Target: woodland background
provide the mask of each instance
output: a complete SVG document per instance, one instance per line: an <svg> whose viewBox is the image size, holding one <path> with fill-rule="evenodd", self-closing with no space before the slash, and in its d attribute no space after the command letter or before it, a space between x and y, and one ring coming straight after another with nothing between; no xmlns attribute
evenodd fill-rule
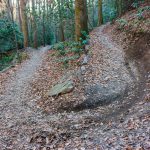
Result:
<svg viewBox="0 0 150 150"><path fill-rule="evenodd" d="M68 41L80 41L82 37L83 44L86 44L85 38L87 37L89 31L90 31L95 27L107 22L113 22L113 20L120 16L129 9L133 8L137 8L142 1L136 0L75 0L0 0L0 44L1 66L1 70L6 67L8 62L11 62L18 52L18 49L22 49L24 47L32 47L36 48L42 45L51 45L59 42ZM121 24L125 24L124 20L120 20ZM139 15L142 15L142 11L139 11Z"/></svg>

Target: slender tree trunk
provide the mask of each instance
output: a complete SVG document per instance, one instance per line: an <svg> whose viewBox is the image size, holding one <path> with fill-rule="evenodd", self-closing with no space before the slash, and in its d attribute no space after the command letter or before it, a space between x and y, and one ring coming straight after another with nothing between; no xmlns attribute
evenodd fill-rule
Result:
<svg viewBox="0 0 150 150"><path fill-rule="evenodd" d="M122 15L122 0L116 0L117 13L119 17Z"/></svg>
<svg viewBox="0 0 150 150"><path fill-rule="evenodd" d="M10 0L8 0L7 3L8 5L7 6L10 13L10 18L12 22L13 26L13 32L15 39L16 50L18 50L18 46L16 34L15 29L15 23L14 18L13 7L11 3L10 4Z"/></svg>
<svg viewBox="0 0 150 150"><path fill-rule="evenodd" d="M33 22L33 42L34 48L35 48L39 47L37 45L37 30L36 21L36 17L35 4L35 0L32 0L32 8Z"/></svg>
<svg viewBox="0 0 150 150"><path fill-rule="evenodd" d="M15 62L17 57L18 57L18 45L17 38L15 30L15 24L14 20L13 7L10 2L10 0L7 0L6 4L8 11L9 9L10 14L10 18L12 22L13 26L14 42L15 42L15 49L17 53L17 54L13 61Z"/></svg>
<svg viewBox="0 0 150 150"><path fill-rule="evenodd" d="M60 34L60 41L65 41L64 30L63 19L62 15L61 6L63 5L61 0L58 0L58 6L59 18L60 22L59 26Z"/></svg>
<svg viewBox="0 0 150 150"><path fill-rule="evenodd" d="M18 9L18 13L19 21L20 29L22 32L22 23L20 10L20 0L17 0Z"/></svg>
<svg viewBox="0 0 150 150"><path fill-rule="evenodd" d="M41 13L42 15L41 9L41 2L38 0L38 8L39 22L39 26L42 26L42 21L41 23L42 17ZM41 35L39 38L39 43L40 45L43 44L42 40L44 40L40 37L42 37L42 34L41 33L37 33ZM39 31L38 30L38 32L39 32Z"/></svg>
<svg viewBox="0 0 150 150"><path fill-rule="evenodd" d="M80 41L81 36L82 37L84 38L81 32L84 31L86 31L88 34L88 27L87 23L88 19L87 10L87 4L86 0L75 0L75 29L76 37L76 41Z"/></svg>
<svg viewBox="0 0 150 150"><path fill-rule="evenodd" d="M95 7L94 0L92 0L92 15L93 23L93 27L95 27Z"/></svg>
<svg viewBox="0 0 150 150"><path fill-rule="evenodd" d="M28 34L29 38L28 36L29 41L28 39L29 43L29 45L33 45L33 23L32 10L32 4L31 6L29 2L27 6L26 4L26 10L27 8L29 13L28 14L28 19L27 23L28 29Z"/></svg>
<svg viewBox="0 0 150 150"><path fill-rule="evenodd" d="M98 24L99 26L103 24L103 17L102 4L102 0L98 0Z"/></svg>
<svg viewBox="0 0 150 150"><path fill-rule="evenodd" d="M44 6L43 11L43 18L42 22L43 26L43 43L44 47L46 43L45 40L45 0L44 1L44 3L43 8Z"/></svg>
<svg viewBox="0 0 150 150"><path fill-rule="evenodd" d="M20 3L21 10L22 24L22 30L24 37L24 47L28 47L29 46L28 37L28 30L27 19L25 9L26 11L26 0L21 0Z"/></svg>
<svg viewBox="0 0 150 150"><path fill-rule="evenodd" d="M61 22L59 27L60 31L60 39L62 42L65 41L64 31L63 22Z"/></svg>

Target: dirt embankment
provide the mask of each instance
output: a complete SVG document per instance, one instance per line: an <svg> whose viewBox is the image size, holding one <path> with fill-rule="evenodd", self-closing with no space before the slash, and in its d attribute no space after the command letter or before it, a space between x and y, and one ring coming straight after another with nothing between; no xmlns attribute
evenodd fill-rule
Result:
<svg viewBox="0 0 150 150"><path fill-rule="evenodd" d="M137 15L137 10L132 10L134 11L128 12L125 16L121 17L125 19L129 22L128 23L124 28L126 29L118 30L118 23L116 23L109 28L109 31L107 30L104 32L109 32L110 37L111 36L114 41L122 46L124 50L125 54L126 65L129 67L129 63L132 62L134 62L138 69L138 71L140 75L139 85L139 89L138 92L141 98L145 97L149 97L150 94L148 89L150 88L149 80L150 74L150 22L149 24L150 18L150 11L147 11L144 13L143 20L138 20L138 22L136 17L133 17ZM137 26L133 24L135 22L137 22L138 26L137 28ZM145 6L145 5L141 7L142 8L146 7Z"/></svg>

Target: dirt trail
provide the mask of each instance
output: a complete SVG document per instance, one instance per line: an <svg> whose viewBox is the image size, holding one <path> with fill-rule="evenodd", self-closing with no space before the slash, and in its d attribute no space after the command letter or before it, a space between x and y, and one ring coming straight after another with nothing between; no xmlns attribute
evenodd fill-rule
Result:
<svg viewBox="0 0 150 150"><path fill-rule="evenodd" d="M34 129L34 124L33 122L39 123L39 128L41 124L42 128L43 118L41 123L39 116L40 116L40 111L38 112L32 108L33 103L31 105L28 97L26 93L30 88L29 83L32 79L34 76L36 72L40 67L41 66L43 57L45 53L50 47L49 46L45 47L44 47L39 50L34 50L30 52L31 56L30 60L28 60L24 63L22 65L20 69L16 72L15 76L10 79L5 85L5 90L3 95L0 95L0 144L0 148L1 150L9 148L9 144L10 145L10 149L21 149L22 145L18 143L26 143L27 137L21 136L22 132L23 134L27 131L25 131L26 125L30 126L31 124L31 129ZM18 138L21 141L17 141Z"/></svg>
<svg viewBox="0 0 150 150"><path fill-rule="evenodd" d="M49 48L50 47L45 47L38 51L33 51L31 55L31 59L24 63L21 67L16 73L6 84L6 89L3 95L0 96L0 150L8 150L6 149L14 150L24 150L35 149L39 150L41 149L45 150L62 148L62 150L67 149L67 150L74 149L83 149L92 150L96 148L108 150L112 148L110 142L116 142L114 148L115 150L119 149L123 149L127 141L124 141L124 133L130 133L128 130L128 121L130 121L131 116L124 118L122 118L125 123L120 125L114 122L115 123L104 124L101 120L103 116L103 112L106 115L115 109L117 105L113 104L108 106L100 106L95 109L87 109L77 112L67 112L52 114L44 114L41 109L37 107L36 101L41 99L36 95L32 97L28 97L28 92L32 90L30 84L36 76L36 72L43 66L42 62L44 55ZM103 33L104 26L97 29L97 30L93 32L97 34L94 35L95 40L98 39L97 43L100 51L103 46L104 54L103 51L99 54L99 59L103 58L104 61L102 65L96 64L94 69L98 69L100 75L101 73L105 76L99 76L102 78L96 78L98 74L91 74L95 78L94 83L98 80L102 82L107 78L107 74L110 79L110 73L116 81L117 71L115 75L112 67L117 68L122 70L122 66L124 63L124 55L123 51L118 51L120 48ZM129 114L135 114L134 116L137 120L136 125L139 124L136 132L140 135L145 134L146 140L144 138L139 140L147 142L148 129L147 128L147 122L143 125L142 118L139 122L137 115L137 112L141 109L140 114L146 114L148 105L146 105L138 107L134 104L135 109L127 110ZM127 78L134 80L129 72L129 77ZM131 138L130 143L134 142ZM128 72L125 67L125 72ZM134 131L130 134L133 135ZM106 64L107 68L104 68ZM147 120L143 116L143 119ZM121 143L117 143L118 140ZM89 81L91 76L89 76ZM124 127L127 126L127 129Z"/></svg>
<svg viewBox="0 0 150 150"><path fill-rule="evenodd" d="M87 99L80 105L77 107L83 107L91 108L96 107L100 105L105 105L113 102L118 99L123 100L125 96L129 96L134 94L133 92L138 81L140 76L138 69L134 62L130 61L131 62L126 62L125 58L125 54L123 48L112 41L112 39L105 33L102 31L106 28L109 28L109 25L104 25L100 27L93 30L91 34L91 42L93 45L92 49L93 51L93 57L90 64L89 68L92 68L92 74L87 71L86 79L86 83L84 84L87 84L86 89L86 95ZM129 91L133 91L130 94L129 92Z"/></svg>

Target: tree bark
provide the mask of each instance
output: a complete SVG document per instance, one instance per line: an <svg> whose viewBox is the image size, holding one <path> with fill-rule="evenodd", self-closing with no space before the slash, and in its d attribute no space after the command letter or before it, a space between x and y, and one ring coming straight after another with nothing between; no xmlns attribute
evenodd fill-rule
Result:
<svg viewBox="0 0 150 150"><path fill-rule="evenodd" d="M22 23L20 10L20 0L17 0L18 10L19 23L21 31L22 31Z"/></svg>
<svg viewBox="0 0 150 150"><path fill-rule="evenodd" d="M45 29L46 31L45 22L45 11L46 3L45 5L46 1L44 0L43 3L44 1L43 8L43 18L42 22L43 30L43 43L44 47L46 45L45 34L46 36Z"/></svg>
<svg viewBox="0 0 150 150"><path fill-rule="evenodd" d="M36 22L36 18L35 14L36 16L35 5L35 0L32 0L32 8L33 22L33 42L34 48L35 48L39 47L37 45L37 29Z"/></svg>
<svg viewBox="0 0 150 150"><path fill-rule="evenodd" d="M12 2L11 4L10 0L7 0L7 4L6 5L8 10L10 14L10 20L12 21L13 27L13 32L15 40L15 48L17 52L18 55L18 47L17 38L15 30L15 25L14 16Z"/></svg>
<svg viewBox="0 0 150 150"><path fill-rule="evenodd" d="M122 14L122 0L116 0L117 12L118 16L120 17Z"/></svg>
<svg viewBox="0 0 150 150"><path fill-rule="evenodd" d="M58 6L59 18L60 22L59 26L60 34L60 41L63 41L61 42L65 41L64 31L63 20L62 14L61 7L63 4L64 3L60 0L58 0Z"/></svg>
<svg viewBox="0 0 150 150"><path fill-rule="evenodd" d="M22 24L22 30L24 37L24 47L28 47L29 46L28 37L28 30L27 19L25 9L26 11L26 0L21 0L20 3L21 10Z"/></svg>
<svg viewBox="0 0 150 150"><path fill-rule="evenodd" d="M93 27L95 27L95 5L94 0L92 0L92 17Z"/></svg>
<svg viewBox="0 0 150 150"><path fill-rule="evenodd" d="M84 38L81 32L84 31L86 31L88 34L88 27L87 20L88 22L87 8L87 4L86 0L75 0L75 27L76 41L80 41L81 36L83 38Z"/></svg>
<svg viewBox="0 0 150 150"><path fill-rule="evenodd" d="M99 26L103 24L103 18L102 5L102 0L98 0L98 24Z"/></svg>

